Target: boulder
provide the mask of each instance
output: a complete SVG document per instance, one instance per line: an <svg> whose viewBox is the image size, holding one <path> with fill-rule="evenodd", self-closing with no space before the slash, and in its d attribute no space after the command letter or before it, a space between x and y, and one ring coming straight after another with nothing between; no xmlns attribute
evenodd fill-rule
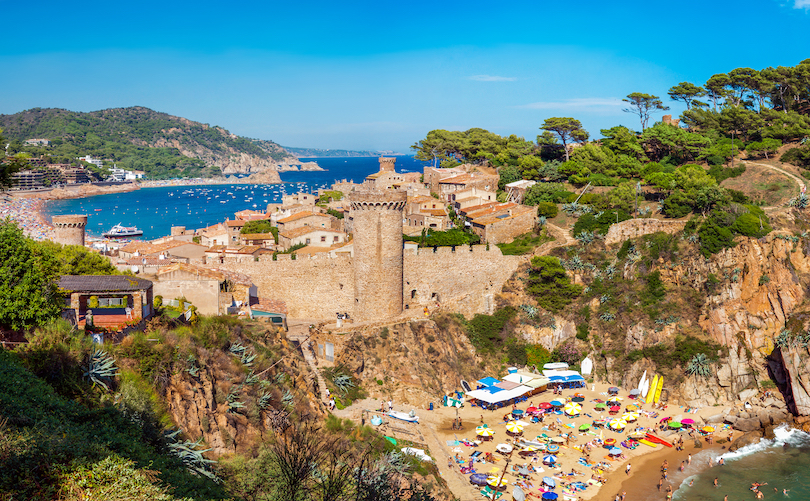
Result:
<svg viewBox="0 0 810 501"><path fill-rule="evenodd" d="M748 390L744 390L738 394L738 398L742 401L747 401L754 397L758 394L758 390L756 389L746 389Z"/></svg>
<svg viewBox="0 0 810 501"><path fill-rule="evenodd" d="M705 418L705 422L709 424L716 424L723 423L726 417L722 414L714 414L716 415L709 416Z"/></svg>
<svg viewBox="0 0 810 501"><path fill-rule="evenodd" d="M728 423L734 425L739 419L740 418L735 415L727 415L723 417L723 421L727 422Z"/></svg>
<svg viewBox="0 0 810 501"><path fill-rule="evenodd" d="M760 410L757 415L757 419L758 419L762 428L765 428L771 425L771 416L769 412L765 410Z"/></svg>
<svg viewBox="0 0 810 501"><path fill-rule="evenodd" d="M756 430L760 430L762 426L758 418L751 418L747 419L738 419L733 425L735 429L745 432L752 432Z"/></svg>
<svg viewBox="0 0 810 501"><path fill-rule="evenodd" d="M741 448L751 444L757 443L763 436L763 432L760 430L756 430L745 434L732 442L732 443L729 447L729 451L735 451Z"/></svg>

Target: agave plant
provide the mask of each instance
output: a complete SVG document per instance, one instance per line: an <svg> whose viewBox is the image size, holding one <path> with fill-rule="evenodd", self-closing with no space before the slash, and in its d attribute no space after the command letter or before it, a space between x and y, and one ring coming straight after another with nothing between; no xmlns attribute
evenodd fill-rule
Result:
<svg viewBox="0 0 810 501"><path fill-rule="evenodd" d="M537 316L538 312L538 311L537 307L527 304L523 304L525 305L521 305L521 309L525 312L528 317L533 319Z"/></svg>
<svg viewBox="0 0 810 501"><path fill-rule="evenodd" d="M242 401L235 400L235 401L228 402L228 412L231 413L236 413L241 409L245 407L244 403L240 402Z"/></svg>
<svg viewBox="0 0 810 501"><path fill-rule="evenodd" d="M256 354L252 352L247 352L246 350L242 355L240 361L242 364L248 367L252 366L256 358Z"/></svg>
<svg viewBox="0 0 810 501"><path fill-rule="evenodd" d="M246 376L244 383L246 385L253 385L259 382L260 378L256 375L255 376L254 371L250 370L252 371Z"/></svg>
<svg viewBox="0 0 810 501"><path fill-rule="evenodd" d="M233 354L237 356L242 356L245 352L246 348L244 346L237 342L238 343L234 343L230 346L229 351Z"/></svg>
<svg viewBox="0 0 810 501"><path fill-rule="evenodd" d="M272 400L272 396L268 393L263 393L259 398L257 402L257 406L258 405L260 409L264 410L270 407L270 405Z"/></svg>
<svg viewBox="0 0 810 501"><path fill-rule="evenodd" d="M599 318L604 321L606 322L610 322L614 320L615 320L615 315L609 312L604 312L606 313L601 314Z"/></svg>
<svg viewBox="0 0 810 501"><path fill-rule="evenodd" d="M285 405L290 405L292 404L294 399L294 395L287 389L287 391L286 389L282 398L282 403Z"/></svg>
<svg viewBox="0 0 810 501"><path fill-rule="evenodd" d="M539 219L539 224L541 227L545 225L547 221L547 217L545 216L540 216Z"/></svg>
<svg viewBox="0 0 810 501"><path fill-rule="evenodd" d="M788 201L788 206L793 207L800 209L806 209L810 203L810 199L805 193L801 193Z"/></svg>
<svg viewBox="0 0 810 501"><path fill-rule="evenodd" d="M101 349L96 348L89 358L83 377L88 378L93 384L93 386L99 385L106 390L108 390L113 378L118 374L118 369L115 365L115 359Z"/></svg>
<svg viewBox="0 0 810 501"><path fill-rule="evenodd" d="M332 382L337 388L341 392L345 394L352 388L356 385L353 383L351 376L344 374L340 374L335 377Z"/></svg>
<svg viewBox="0 0 810 501"><path fill-rule="evenodd" d="M687 366L686 371L688 375L699 376L705 378L709 377L712 373L710 365L711 363L707 356L701 352L692 357Z"/></svg>
<svg viewBox="0 0 810 501"><path fill-rule="evenodd" d="M599 300L600 302L600 304L604 304L611 300L611 295L606 293L601 295Z"/></svg>
<svg viewBox="0 0 810 501"><path fill-rule="evenodd" d="M202 437L196 441L189 441L169 443L168 446L170 452L181 460L188 470L195 474L206 477L216 482L220 482L218 478L210 469L210 465L216 461L205 458L202 454L212 449L198 449L202 443ZM176 436L181 431L178 430L169 438L174 441Z"/></svg>
<svg viewBox="0 0 810 501"><path fill-rule="evenodd" d="M580 211L580 205L575 202L571 202L573 203L567 203L562 205L562 211L566 213L567 215L572 216Z"/></svg>
<svg viewBox="0 0 810 501"><path fill-rule="evenodd" d="M581 243L586 246L592 243L595 239L594 232L590 231L584 231L584 230L574 237Z"/></svg>

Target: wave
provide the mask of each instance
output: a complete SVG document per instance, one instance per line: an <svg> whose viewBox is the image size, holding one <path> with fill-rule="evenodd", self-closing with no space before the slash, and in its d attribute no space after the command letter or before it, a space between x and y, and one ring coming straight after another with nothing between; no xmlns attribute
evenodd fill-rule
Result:
<svg viewBox="0 0 810 501"><path fill-rule="evenodd" d="M719 455L726 461L735 460L770 449L779 447L780 448L786 445L793 447L810 446L810 434L804 432L800 430L788 427L785 423L774 429L775 438L771 439L762 438L759 442L748 445L733 452L729 452Z"/></svg>

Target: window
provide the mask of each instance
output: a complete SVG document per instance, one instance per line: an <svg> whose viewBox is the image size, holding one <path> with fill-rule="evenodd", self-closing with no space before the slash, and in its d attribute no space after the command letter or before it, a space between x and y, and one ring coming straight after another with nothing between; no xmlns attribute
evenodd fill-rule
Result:
<svg viewBox="0 0 810 501"><path fill-rule="evenodd" d="M310 238L306 238L305 242L307 245L311 243L311 242Z"/></svg>
<svg viewBox="0 0 810 501"><path fill-rule="evenodd" d="M326 242L326 236L321 236L321 242Z"/></svg>
<svg viewBox="0 0 810 501"><path fill-rule="evenodd" d="M333 242L337 242L339 241L339 237L338 236L334 236L333 238Z"/></svg>

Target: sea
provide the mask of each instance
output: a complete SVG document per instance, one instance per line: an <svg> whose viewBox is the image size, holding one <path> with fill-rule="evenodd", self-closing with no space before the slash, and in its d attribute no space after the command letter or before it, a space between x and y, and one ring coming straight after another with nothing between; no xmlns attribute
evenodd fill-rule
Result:
<svg viewBox="0 0 810 501"><path fill-rule="evenodd" d="M135 226L144 232L141 238L147 240L169 235L171 226L184 226L189 229L203 228L235 217L234 213L245 209L265 210L268 203L280 203L282 195L302 192L316 193L319 188L329 188L336 181L347 180L361 183L366 176L379 171L379 157L326 157L322 158L300 158L301 161L316 161L325 171L293 171L280 173L282 184L238 184L173 186L146 188L130 192L100 195L82 198L52 201L45 206L44 211L47 216L70 214L88 214L86 231L89 237L99 237L115 225ZM409 156L396 156L396 172L422 172L426 163Z"/></svg>
<svg viewBox="0 0 810 501"><path fill-rule="evenodd" d="M758 488L763 492L765 500L810 500L810 434L783 425L775 429L775 439L762 439L757 443L742 448L734 452L713 449L704 450L692 455L692 463L683 472L679 471L680 463L669 465L669 480L675 491L672 499L680 501L722 501L727 494L729 501L754 500L756 494L749 489L754 482L768 484ZM635 501L659 501L665 499L665 491L658 492L655 478L650 481L651 488L645 492L628 492L628 499ZM718 461L722 456L725 465L718 465ZM718 481L718 487L713 486L715 477Z"/></svg>

